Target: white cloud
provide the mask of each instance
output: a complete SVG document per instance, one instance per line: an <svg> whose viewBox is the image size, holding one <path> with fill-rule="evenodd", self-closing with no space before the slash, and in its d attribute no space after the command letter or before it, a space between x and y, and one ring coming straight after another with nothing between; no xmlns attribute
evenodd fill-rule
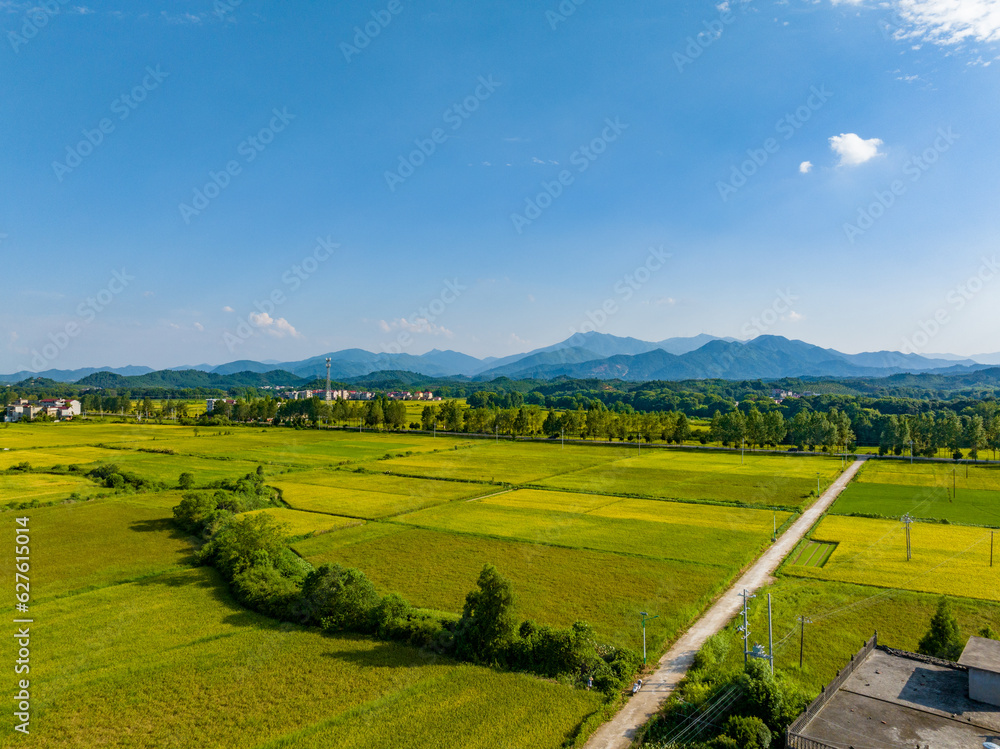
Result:
<svg viewBox="0 0 1000 749"><path fill-rule="evenodd" d="M673 306L676 304L676 300L671 297L660 297L652 301L655 306Z"/></svg>
<svg viewBox="0 0 1000 749"><path fill-rule="evenodd" d="M379 320L379 326L382 331L387 333L396 330L402 330L414 334L426 334L451 338L454 336L453 331L435 324L424 318L414 318L410 321L405 318L399 318L391 321Z"/></svg>
<svg viewBox="0 0 1000 749"><path fill-rule="evenodd" d="M199 331L204 331L204 327L201 323L195 322L194 325L195 329Z"/></svg>
<svg viewBox="0 0 1000 749"><path fill-rule="evenodd" d="M161 16L167 23L174 24L201 24L203 19L200 15L196 15L186 12L175 14L165 11L161 11Z"/></svg>
<svg viewBox="0 0 1000 749"><path fill-rule="evenodd" d="M831 137L829 141L832 150L840 156L840 166L854 166L863 164L880 155L878 148L884 143L881 139L873 138L865 140L855 133L847 133Z"/></svg>
<svg viewBox="0 0 1000 749"><path fill-rule="evenodd" d="M540 159L537 157L532 157L532 163L544 165L547 163L545 161Z"/></svg>
<svg viewBox="0 0 1000 749"><path fill-rule="evenodd" d="M234 309L230 306L227 305L222 308L224 312L230 313L234 312Z"/></svg>
<svg viewBox="0 0 1000 749"><path fill-rule="evenodd" d="M256 327L275 337L280 338L288 337L297 338L304 337L284 318L273 319L268 313L255 313L249 314L249 321Z"/></svg>
<svg viewBox="0 0 1000 749"><path fill-rule="evenodd" d="M1000 5L994 0L894 0L891 4L867 0L832 0L833 4L855 6L867 5L878 8L891 7L891 12L878 23L897 40L913 40L919 43L912 48L919 49L920 42L929 42L943 46L960 44L968 41L986 43L1000 42Z"/></svg>
<svg viewBox="0 0 1000 749"><path fill-rule="evenodd" d="M804 319L804 315L801 314L795 311L791 311L788 315L784 316L782 319L792 323L798 322Z"/></svg>
<svg viewBox="0 0 1000 749"><path fill-rule="evenodd" d="M511 333L508 339L508 345L515 346L524 346L529 345L530 341L521 338L515 333Z"/></svg>
<svg viewBox="0 0 1000 749"><path fill-rule="evenodd" d="M953 45L968 41L992 43L1000 41L1000 5L994 0L897 0L897 17L907 25L896 31L897 38L919 39L942 45Z"/></svg>
<svg viewBox="0 0 1000 749"><path fill-rule="evenodd" d="M812 162L808 161L803 161L799 167L799 172L803 174L809 173L813 168Z"/></svg>

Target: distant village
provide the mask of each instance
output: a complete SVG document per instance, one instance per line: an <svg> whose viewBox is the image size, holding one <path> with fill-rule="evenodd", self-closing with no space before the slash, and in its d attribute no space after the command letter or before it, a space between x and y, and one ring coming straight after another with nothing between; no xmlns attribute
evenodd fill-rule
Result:
<svg viewBox="0 0 1000 749"><path fill-rule="evenodd" d="M55 398L32 401L24 399L19 399L7 405L4 420L8 422L17 422L23 420L32 420L43 417L58 421L70 420L74 417L81 414L81 402L74 399Z"/></svg>
<svg viewBox="0 0 1000 749"><path fill-rule="evenodd" d="M61 398L52 398L32 401L21 398L7 405L2 420L9 423L23 421L30 421L43 418L55 421L68 421L82 414L81 402L75 399ZM283 391L275 393L278 398L284 400L305 400L316 397L329 402L343 401L371 401L381 396L377 393L365 391L330 390L317 390ZM392 391L383 396L389 400L434 402L443 400L440 396L436 396L430 391L417 392L401 391ZM216 403L222 402L234 405L237 401L227 398L212 398L206 400L206 409L208 413L213 413Z"/></svg>

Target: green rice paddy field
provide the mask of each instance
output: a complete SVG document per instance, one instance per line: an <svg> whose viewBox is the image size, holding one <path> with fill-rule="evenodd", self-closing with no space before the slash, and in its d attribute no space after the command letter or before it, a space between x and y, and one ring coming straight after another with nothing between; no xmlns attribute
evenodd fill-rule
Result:
<svg viewBox="0 0 1000 749"><path fill-rule="evenodd" d="M267 482L280 490L286 508L264 510L287 523L297 551L315 564L334 561L361 568L382 592L398 591L418 607L458 613L484 562L494 563L515 585L519 618L560 626L588 619L601 641L637 648L641 645L638 611L661 614L647 629L653 658L771 541L771 533L807 502L818 472L825 485L840 471L840 460L746 455L706 453L618 448L494 442L414 435L278 429L220 429L79 423L71 425L15 425L0 432L0 470L28 461L36 470L0 473L0 505L40 498L53 505L0 514L4 527L27 515L32 525L32 604L38 639L33 743L43 746L399 746L563 746L602 709L596 695L537 679L461 665L401 646L283 626L239 609L210 569L192 568L192 543L169 522L182 491L114 495L82 476L86 469L106 461L170 487L187 471L199 487L264 467ZM83 501L64 501L75 490ZM1 563L12 578L9 556Z"/></svg>

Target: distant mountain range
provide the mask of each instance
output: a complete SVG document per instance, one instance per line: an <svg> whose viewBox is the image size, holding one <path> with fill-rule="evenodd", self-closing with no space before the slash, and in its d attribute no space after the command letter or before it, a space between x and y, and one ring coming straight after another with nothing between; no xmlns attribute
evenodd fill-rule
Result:
<svg viewBox="0 0 1000 749"><path fill-rule="evenodd" d="M22 372L0 376L0 382L12 383L35 377L109 387L120 386L126 377L140 376L145 386L214 387L218 377L249 373L268 376L247 378L247 384L297 385L326 375L326 358L332 359L331 377L343 381L379 372L410 372L430 377L460 377L486 381L499 377L553 379L558 377L616 379L631 381L701 379L775 379L785 377L879 377L905 373L961 374L1000 364L1000 353L964 358L946 354L924 356L887 351L848 354L779 336L762 336L745 342L705 335L651 342L593 332L576 334L557 344L512 356L480 359L458 352L435 349L422 355L373 353L360 349L349 349L292 362L239 360L217 366L203 365L178 367L157 372L146 366Z"/></svg>

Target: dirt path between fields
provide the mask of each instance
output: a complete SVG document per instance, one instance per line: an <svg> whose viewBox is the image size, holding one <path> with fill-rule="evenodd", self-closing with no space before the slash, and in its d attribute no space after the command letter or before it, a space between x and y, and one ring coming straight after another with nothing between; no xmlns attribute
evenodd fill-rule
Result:
<svg viewBox="0 0 1000 749"><path fill-rule="evenodd" d="M584 749L624 749L630 746L639 729L651 719L692 665L694 656L708 638L721 630L741 610L743 589L754 592L769 581L770 576L844 489L866 460L866 455L853 462L808 510L804 512L791 526L708 610L698 621L691 626L661 659L656 671L643 681L642 689L626 703L613 719L596 731L587 743Z"/></svg>

